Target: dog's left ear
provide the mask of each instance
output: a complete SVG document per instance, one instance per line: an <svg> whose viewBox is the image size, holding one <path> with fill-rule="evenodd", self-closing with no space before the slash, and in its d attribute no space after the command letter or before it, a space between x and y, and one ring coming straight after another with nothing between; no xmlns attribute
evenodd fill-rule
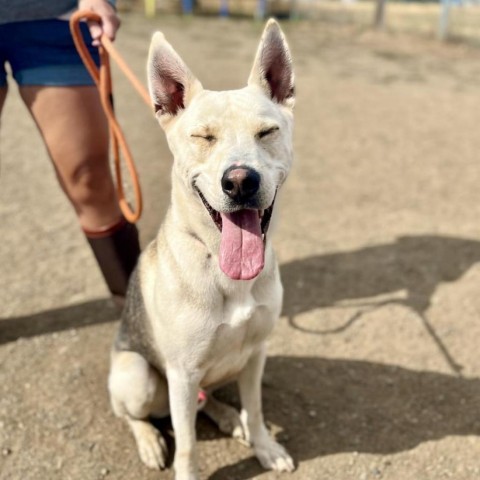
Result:
<svg viewBox="0 0 480 480"><path fill-rule="evenodd" d="M294 104L294 76L292 62L290 52L284 35L279 25L274 19L270 19L267 23L262 36L257 52L253 67L248 80L248 85L258 85L264 90L265 94L275 101L288 107L292 108Z"/></svg>
<svg viewBox="0 0 480 480"><path fill-rule="evenodd" d="M182 110L187 107L193 96L202 90L202 85L190 71L182 59L165 38L161 32L156 32L153 37L150 46L147 69L148 75L148 82L150 94L155 110L156 115L159 120L165 120L176 116Z"/></svg>

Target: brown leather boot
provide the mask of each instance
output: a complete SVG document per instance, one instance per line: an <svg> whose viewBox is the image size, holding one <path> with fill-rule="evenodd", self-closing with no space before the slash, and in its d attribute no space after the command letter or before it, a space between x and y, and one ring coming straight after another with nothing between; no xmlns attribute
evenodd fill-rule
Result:
<svg viewBox="0 0 480 480"><path fill-rule="evenodd" d="M140 252L139 238L138 231L135 225L122 218L119 222L104 230L100 231L93 231L83 230L97 261L107 285L110 291L115 298L121 302L121 298L125 297L129 278L136 265Z"/></svg>

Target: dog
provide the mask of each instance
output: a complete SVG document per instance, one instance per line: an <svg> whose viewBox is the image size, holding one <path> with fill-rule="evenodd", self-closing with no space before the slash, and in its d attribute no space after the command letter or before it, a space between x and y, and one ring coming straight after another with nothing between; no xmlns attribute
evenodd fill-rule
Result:
<svg viewBox="0 0 480 480"><path fill-rule="evenodd" d="M149 90L157 118L164 131L173 156L171 204L156 238L146 247L130 280L125 306L111 356L109 391L114 413L127 421L134 435L141 459L149 468L165 468L166 444L160 433L147 419L170 414L175 435L176 451L173 462L176 480L193 480L198 478L195 448L195 418L200 407L225 432L251 445L263 468L279 471L294 471L294 462L285 449L270 436L264 423L261 398L261 382L266 356L266 339L280 315L283 292L277 264L270 240L270 226L276 218L275 201L292 165L293 153L292 141L294 94L294 78L291 55L284 35L277 21L269 20L265 27L246 87L238 90L217 92L205 90L160 31L154 34L149 51L148 70ZM240 414L232 407L219 402L211 393L216 388L232 381L238 382L242 408Z"/></svg>

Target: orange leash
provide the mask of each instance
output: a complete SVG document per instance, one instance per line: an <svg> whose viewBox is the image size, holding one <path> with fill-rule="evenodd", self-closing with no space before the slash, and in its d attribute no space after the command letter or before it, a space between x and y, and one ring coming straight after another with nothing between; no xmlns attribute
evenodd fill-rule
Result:
<svg viewBox="0 0 480 480"><path fill-rule="evenodd" d="M88 50L80 30L80 21L87 20L101 23L100 16L92 12L86 11L76 11L70 19L70 28L73 39L78 52L98 88L102 106L108 121L113 154L119 204L123 214L130 223L136 223L141 216L143 203L140 185L132 155L122 130L115 116L112 100L112 81L109 56L113 58L148 106L151 108L151 101L148 93L145 88L128 66L108 38L104 34L100 40L99 52L100 60L100 68L95 64ZM136 209L132 210L125 197L122 178L120 159L120 151L122 152L133 186Z"/></svg>

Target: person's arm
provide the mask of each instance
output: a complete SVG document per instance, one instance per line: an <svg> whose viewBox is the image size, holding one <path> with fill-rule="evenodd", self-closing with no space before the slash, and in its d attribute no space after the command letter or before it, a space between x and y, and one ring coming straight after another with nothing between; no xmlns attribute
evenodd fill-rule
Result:
<svg viewBox="0 0 480 480"><path fill-rule="evenodd" d="M92 44L95 46L99 46L99 40L104 32L112 42L115 38L116 33L120 25L120 20L114 7L106 0L79 0L78 5L79 10L85 10L93 12L97 14L101 17L101 23L89 22L89 29L93 40Z"/></svg>

